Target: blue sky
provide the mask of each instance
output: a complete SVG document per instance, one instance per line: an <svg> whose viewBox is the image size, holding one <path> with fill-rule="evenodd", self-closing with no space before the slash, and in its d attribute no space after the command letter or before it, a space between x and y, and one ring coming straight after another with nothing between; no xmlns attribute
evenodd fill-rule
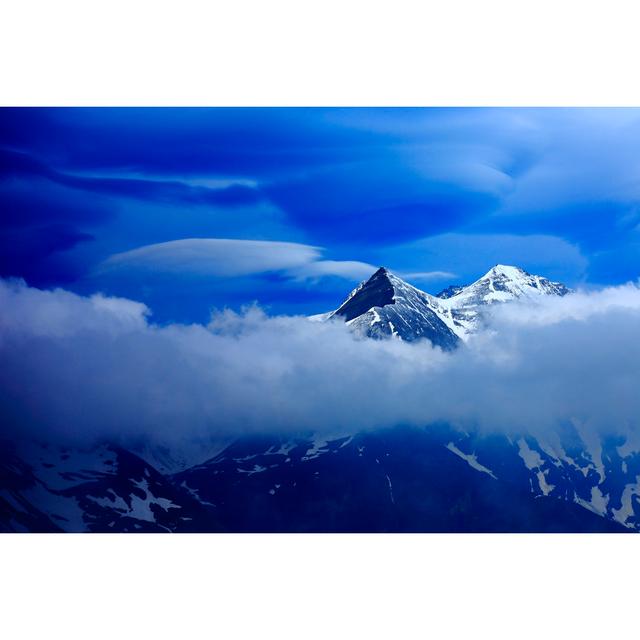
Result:
<svg viewBox="0 0 640 640"><path fill-rule="evenodd" d="M457 109L68 109L0 109L0 275L24 278L32 287L63 287L84 295L96 291L146 302L158 321L205 321L210 309L258 302L274 313L314 313L337 307L346 292L382 264L418 286L434 293L450 284L471 282L497 263L513 264L571 285L596 286L636 280L640 274L640 109Z"/></svg>

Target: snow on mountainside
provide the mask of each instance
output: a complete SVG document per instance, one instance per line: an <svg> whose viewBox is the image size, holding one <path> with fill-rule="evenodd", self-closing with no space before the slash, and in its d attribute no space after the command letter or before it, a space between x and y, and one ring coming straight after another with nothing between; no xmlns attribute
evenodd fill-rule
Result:
<svg viewBox="0 0 640 640"><path fill-rule="evenodd" d="M341 318L359 335L375 338L395 336L403 340L410 341L426 338L436 345L446 349L454 348L461 340L465 340L482 326L483 310L489 305L521 299L535 300L541 296L555 295L561 297L571 291L564 285L527 272L515 266L496 265L482 277L468 286L450 286L435 297L412 286L382 267L353 291L336 311L310 317L313 322Z"/></svg>
<svg viewBox="0 0 640 640"><path fill-rule="evenodd" d="M571 429L546 442L526 435L463 433L442 424L423 428L401 427L349 435L243 436L210 459L177 473L161 473L132 453L108 444L83 450L50 446L0 450L0 531L186 532L327 531L513 531L640 531L640 456L636 442L627 442L624 438L588 443Z"/></svg>
<svg viewBox="0 0 640 640"><path fill-rule="evenodd" d="M454 289L458 289L450 295L439 295L438 297L449 299L455 298L458 302L482 304L487 304L512 300L519 297L527 297L545 295L565 295L571 291L561 283L551 281L546 278L528 273L519 267L502 265L496 265L483 276L470 285L459 287L449 287L448 291Z"/></svg>
<svg viewBox="0 0 640 640"><path fill-rule="evenodd" d="M192 531L195 525L203 530L216 531L220 529L215 511L211 506L203 503L188 490L169 481L166 476L131 452L115 446L106 444L82 449L33 444L16 447L3 442L0 451L0 531L133 532Z"/></svg>
<svg viewBox="0 0 640 640"><path fill-rule="evenodd" d="M329 315L327 319L342 318L358 334L369 337L378 338L394 336L406 341L412 341L424 338L429 339L432 343L445 349L452 349L458 344L458 337L433 308L432 296L419 290L400 279L384 268L379 268L371 278L357 287L337 310Z"/></svg>
<svg viewBox="0 0 640 640"><path fill-rule="evenodd" d="M454 331L463 339L480 328L482 320L482 309L488 305L522 299L534 300L543 296L564 296L571 291L561 283L551 281L546 278L528 273L518 267L501 265L496 265L483 276L470 285L461 287L450 287L439 294L437 298L444 314L451 318L454 324Z"/></svg>

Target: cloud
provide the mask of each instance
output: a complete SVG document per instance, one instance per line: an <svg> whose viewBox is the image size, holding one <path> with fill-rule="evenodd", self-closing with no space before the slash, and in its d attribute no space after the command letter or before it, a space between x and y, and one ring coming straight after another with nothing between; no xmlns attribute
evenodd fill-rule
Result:
<svg viewBox="0 0 640 640"><path fill-rule="evenodd" d="M0 148L0 179L6 179L10 176L28 177L48 180L53 183L70 188L102 195L136 199L146 201L155 201L182 204L231 207L255 204L263 200L263 195L255 186L239 183L233 183L213 188L185 181L153 179L148 178L89 176L62 172L50 167L27 154Z"/></svg>
<svg viewBox="0 0 640 640"><path fill-rule="evenodd" d="M82 243L90 242L95 238L90 234L80 232L69 225L58 223L59 224L40 225L28 228L10 228L0 231L0 274L7 276L18 276L26 278L34 284L44 285L75 280L79 270L77 265L67 257L66 253Z"/></svg>
<svg viewBox="0 0 640 640"><path fill-rule="evenodd" d="M232 278L277 271L285 273L295 279L315 279L326 276L336 276L351 280L361 279L370 276L376 268L364 262L350 261L321 260L322 248L291 242L210 238L191 238L149 245L111 256L99 266L98 273L138 270L147 271L157 274L163 272L185 276L194 275Z"/></svg>
<svg viewBox="0 0 640 640"><path fill-rule="evenodd" d="M353 261L319 260L320 261L311 262L296 269L291 270L291 274L298 279L316 279L327 276L336 276L350 280L361 280L369 278L376 269L373 265L363 262Z"/></svg>
<svg viewBox="0 0 640 640"><path fill-rule="evenodd" d="M640 196L640 185L633 177L637 163L635 151L640 134L640 112L636 109L539 109L527 111L526 116L538 137L542 153L538 159L517 182L505 202L505 213L519 215L526 213L560 213L569 205L637 201Z"/></svg>
<svg viewBox="0 0 640 640"><path fill-rule="evenodd" d="M411 239L419 235L430 235L450 230L461 224L495 209L498 201L493 189L479 188L477 179L473 184L459 184L459 175L445 172L440 164L437 171L425 163L417 167L415 155L425 155L437 165L436 159L441 160L437 150L419 149L414 154L400 153L395 149L383 148L373 150L370 158L349 163L337 162L332 167L284 177L264 186L264 191L272 201L284 211L292 222L312 233L322 241L344 244L352 243L354 238L375 246Z"/></svg>
<svg viewBox="0 0 640 640"><path fill-rule="evenodd" d="M149 245L111 256L102 265L101 270L136 269L228 277L234 277L263 272L290 269L307 264L320 257L320 249L308 245L286 242L208 238L190 238Z"/></svg>
<svg viewBox="0 0 640 640"><path fill-rule="evenodd" d="M124 169L164 175L194 175L259 176L279 174L334 162L337 154L342 158L365 157L371 144L371 134L332 122L333 110L305 108L39 108L35 109L3 109L0 119L0 143L12 148L31 148L39 155L56 164L65 165L70 169L119 170Z"/></svg>
<svg viewBox="0 0 640 640"><path fill-rule="evenodd" d="M600 318L608 319L619 314L623 316L633 315L640 310L640 289L638 284L628 283L624 285L591 291L581 291L566 298L553 296L542 297L536 304L527 304L523 302L500 306L492 310L491 321L495 329L501 329L506 335L513 329L524 327L542 327L569 322L590 322Z"/></svg>
<svg viewBox="0 0 640 640"><path fill-rule="evenodd" d="M108 297L98 294L87 297L82 297L63 289L43 290L29 287L19 280L0 280L0 300L2 304L2 313L0 317L0 330L4 339L9 336L18 338L27 336L35 338L55 339L79 335L85 332L94 332L98 335L114 335L132 330L145 330L149 327L145 318L151 313L145 304L122 298Z"/></svg>
<svg viewBox="0 0 640 640"><path fill-rule="evenodd" d="M577 246L557 236L540 234L521 235L502 233L446 233L387 248L378 253L379 259L394 265L398 271L411 272L415 267L456 272L463 282L472 282L487 270L487 266L498 264L515 264L532 273L542 274L553 279L567 280L572 284L581 281L589 262Z"/></svg>
<svg viewBox="0 0 640 640"><path fill-rule="evenodd" d="M86 271L105 256L128 249L122 240L132 237L139 246L178 238L213 237L275 238L321 246L354 260L387 264L399 271L455 271L465 281L494 261L538 264L529 268L561 280L619 283L637 275L637 228L640 221L636 152L640 138L640 111L631 109L4 109L0 115L0 145L12 150L0 156L0 169L12 177L0 189L0 201L12 226L31 219L71 223L77 232L94 235L95 261L79 260ZM417 242L422 238L447 236L478 237L474 251L451 250L469 267L461 269L455 260L424 265ZM514 257L487 258L501 238L522 236L519 249L512 245ZM44 283L45 264L36 280L19 262L11 271ZM397 262L380 255L400 244L405 248ZM544 273L545 252L551 252L553 273ZM111 215L95 216L105 206ZM562 252L558 241L574 248ZM526 249L527 241L536 242L535 249ZM13 194L13 182L24 184ZM543 236L557 242L540 243Z"/></svg>
<svg viewBox="0 0 640 640"><path fill-rule="evenodd" d="M399 275L403 278L408 280L423 281L438 280L447 278L453 278L457 277L456 274L448 271L428 271L426 272L416 272L400 273Z"/></svg>
<svg viewBox="0 0 640 640"><path fill-rule="evenodd" d="M515 304L494 308L490 328L453 353L445 353L426 344L356 339L343 323L313 323L302 317L267 316L255 306L239 314L227 310L214 315L210 325L153 325L144 305L128 300L97 296L83 297L61 290L41 291L17 282L0 282L0 405L5 436L80 441L108 438L124 443L142 439L171 444L186 440L227 437L256 432L352 431L402 424L426 425L440 420L463 427L513 432L551 430L569 422L591 430L639 432L640 396L637 392L640 346L636 333L640 320L640 288L632 284L593 293L578 293L532 307Z"/></svg>

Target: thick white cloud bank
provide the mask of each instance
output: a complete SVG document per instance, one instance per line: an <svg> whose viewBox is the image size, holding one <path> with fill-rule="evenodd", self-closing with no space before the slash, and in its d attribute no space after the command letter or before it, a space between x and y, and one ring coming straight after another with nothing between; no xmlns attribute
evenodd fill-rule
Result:
<svg viewBox="0 0 640 640"><path fill-rule="evenodd" d="M224 311L214 315L209 326L153 325L149 310L141 303L98 295L84 298L63 290L43 291L27 287L24 283L0 281L0 405L4 436L84 441L109 438L119 441L146 439L167 444L196 439L213 439L258 432L349 432L404 423L421 426L440 420L464 427L515 431L552 429L570 420L594 429L623 433L637 428L640 417L640 287L631 285L543 300L535 306L513 304L494 307L488 328L453 353L444 353L427 343L409 344L395 340L381 341L354 338L343 323L316 323L301 317L268 317L257 307L240 314Z"/></svg>

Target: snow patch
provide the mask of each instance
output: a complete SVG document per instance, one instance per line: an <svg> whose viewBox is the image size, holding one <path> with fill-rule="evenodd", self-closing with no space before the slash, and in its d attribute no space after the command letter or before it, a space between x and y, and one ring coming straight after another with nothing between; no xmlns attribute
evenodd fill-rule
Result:
<svg viewBox="0 0 640 640"><path fill-rule="evenodd" d="M487 474L491 476L492 478L497 479L491 470L479 463L476 454L466 454L459 449L453 442L449 442L446 446L446 448L467 462L470 466L476 470Z"/></svg>
<svg viewBox="0 0 640 640"><path fill-rule="evenodd" d="M531 449L528 445L525 440L521 438L518 442L520 456L529 470L534 471L537 478L540 490L544 496L548 496L555 487L556 486L547 482L546 475L548 471L541 468L544 463L544 461L538 452Z"/></svg>

